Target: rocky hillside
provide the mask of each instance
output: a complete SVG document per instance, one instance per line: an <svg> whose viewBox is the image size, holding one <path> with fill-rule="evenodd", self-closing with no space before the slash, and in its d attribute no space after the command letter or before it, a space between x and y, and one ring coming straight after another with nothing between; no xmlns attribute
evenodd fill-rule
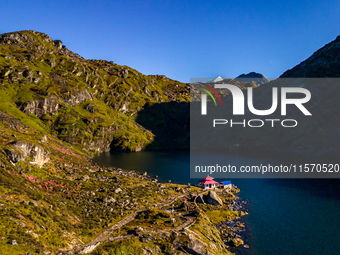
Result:
<svg viewBox="0 0 340 255"><path fill-rule="evenodd" d="M200 189L192 186L158 182L156 177L109 167L101 167L92 163L90 156L97 151L121 150L136 151L143 149L170 149L187 148L189 127L188 118L189 86L160 75L144 75L133 69L102 60L87 60L69 50L58 40L52 40L48 35L32 31L23 31L0 35L0 250L2 255L35 254L76 254L80 253L108 254L232 254L225 248L224 239L235 246L243 244L233 228L220 230L215 227L226 219L235 219L244 214L240 209L232 206L231 202L236 196L220 197L218 205L209 204L197 205L195 201ZM184 208L183 203L190 203L190 210ZM170 214L172 207L176 212Z"/></svg>
<svg viewBox="0 0 340 255"><path fill-rule="evenodd" d="M325 46L318 50L310 57L293 68L283 73L280 77L285 78L301 78L305 77L312 78L317 77L321 78L332 77L340 77L340 35L335 40L325 45Z"/></svg>
<svg viewBox="0 0 340 255"><path fill-rule="evenodd" d="M1 98L0 109L10 115L21 120L25 125L57 138L88 151L100 151L118 150L137 151L141 150L156 139L155 135L137 122L138 114L146 104L151 105L159 103L178 102L189 102L189 86L160 75L144 75L133 69L126 66L121 66L109 61L101 60L87 60L67 49L60 40L53 40L48 35L33 31L21 31L0 35L0 94ZM160 145L155 149L162 149L165 141L156 143ZM180 143L175 145L181 147Z"/></svg>

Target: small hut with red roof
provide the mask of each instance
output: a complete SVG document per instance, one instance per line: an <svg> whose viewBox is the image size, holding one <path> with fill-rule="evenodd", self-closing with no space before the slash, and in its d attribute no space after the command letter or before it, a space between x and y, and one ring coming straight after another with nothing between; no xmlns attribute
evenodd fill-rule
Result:
<svg viewBox="0 0 340 255"><path fill-rule="evenodd" d="M219 183L213 180L214 178L208 175L204 179L199 181L201 186L205 189L212 189L216 188L219 184Z"/></svg>

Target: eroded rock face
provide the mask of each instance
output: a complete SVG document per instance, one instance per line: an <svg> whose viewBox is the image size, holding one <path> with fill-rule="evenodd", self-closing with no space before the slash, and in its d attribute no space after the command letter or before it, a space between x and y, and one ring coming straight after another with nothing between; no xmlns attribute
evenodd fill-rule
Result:
<svg viewBox="0 0 340 255"><path fill-rule="evenodd" d="M58 111L59 107L58 99L56 96L52 96L41 100L37 100L31 101L22 105L21 104L20 110L21 110L26 113L30 113L35 115L37 116L41 116L48 113L54 113Z"/></svg>
<svg viewBox="0 0 340 255"><path fill-rule="evenodd" d="M209 191L209 192L206 198L207 199L207 203L211 204L212 205L223 205L223 202L222 201L214 191Z"/></svg>
<svg viewBox="0 0 340 255"><path fill-rule="evenodd" d="M24 160L28 157L32 157L33 159L34 160L29 163L42 167L45 163L49 162L49 152L45 150L41 147L27 142L19 142L21 141L17 142L12 146L14 148L7 149L6 152L10 160L14 163L16 163Z"/></svg>
<svg viewBox="0 0 340 255"><path fill-rule="evenodd" d="M40 167L42 167L44 164L49 162L49 155L50 153L46 151L41 147L39 146L35 146L34 149L34 157L32 162L29 163L34 164Z"/></svg>
<svg viewBox="0 0 340 255"><path fill-rule="evenodd" d="M59 109L59 101L63 101L63 102L72 106L78 105L79 104L87 100L92 100L92 97L89 92L85 89L85 90L79 92L73 95L66 99L59 99L55 96L48 97L41 100L34 100L24 104L20 105L20 110L26 113L30 113L35 115L39 117L43 115L48 113L51 114L56 113Z"/></svg>
<svg viewBox="0 0 340 255"><path fill-rule="evenodd" d="M25 34L15 33L8 33L6 34L2 34L0 37L0 41L1 43L12 44L17 44L25 42L34 42L35 40L31 37Z"/></svg>
<svg viewBox="0 0 340 255"><path fill-rule="evenodd" d="M21 161L25 159L24 155L20 152L14 149L6 149L5 151L9 159L14 163L20 162Z"/></svg>

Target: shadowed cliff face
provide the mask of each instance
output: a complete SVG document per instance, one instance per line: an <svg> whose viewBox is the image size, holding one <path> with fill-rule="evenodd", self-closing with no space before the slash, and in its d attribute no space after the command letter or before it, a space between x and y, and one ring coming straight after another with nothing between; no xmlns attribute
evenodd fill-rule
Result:
<svg viewBox="0 0 340 255"><path fill-rule="evenodd" d="M147 150L185 150L189 149L190 113L190 107L189 103L183 103L172 102L168 103L164 103L149 105L151 104L146 105L143 110L139 112L135 121L152 132L155 136L154 141L144 148Z"/></svg>

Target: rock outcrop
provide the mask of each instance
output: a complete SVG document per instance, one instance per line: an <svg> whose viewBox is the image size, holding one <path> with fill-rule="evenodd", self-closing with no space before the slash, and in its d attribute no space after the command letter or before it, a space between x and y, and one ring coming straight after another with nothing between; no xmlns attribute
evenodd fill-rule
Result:
<svg viewBox="0 0 340 255"><path fill-rule="evenodd" d="M45 163L49 162L49 152L45 150L41 147L27 142L20 142L20 141L13 144L11 149L7 149L5 150L10 160L14 163L16 163L24 160L29 157L30 157L34 159L29 163L42 167Z"/></svg>
<svg viewBox="0 0 340 255"><path fill-rule="evenodd" d="M204 194L202 194L198 196L196 200L197 203L200 203L205 204L206 202L206 198Z"/></svg>
<svg viewBox="0 0 340 255"><path fill-rule="evenodd" d="M221 199L216 193L217 192L211 191L210 190L206 197L207 203L211 204L212 205L221 205L219 206L223 205L223 203Z"/></svg>
<svg viewBox="0 0 340 255"><path fill-rule="evenodd" d="M69 105L74 106L79 104L85 101L90 100L92 101L93 99L89 92L85 89L85 90L79 92L72 95L68 98L67 99L63 99L63 102Z"/></svg>
<svg viewBox="0 0 340 255"><path fill-rule="evenodd" d="M30 101L26 103L20 104L19 102L18 104L20 108L23 112L33 114L39 117L44 115L45 114L53 114L59 111L59 102L63 102L69 105L74 106L75 106L85 101L90 100L92 101L93 99L89 92L86 89L84 90L74 94L69 97L64 99L60 98L58 98L55 96L48 97L40 100L36 100Z"/></svg>
<svg viewBox="0 0 340 255"><path fill-rule="evenodd" d="M25 103L20 105L20 108L23 112L33 114L37 116L41 116L47 113L48 113L52 114L57 112L59 108L58 98L56 96L52 96L41 100L36 100Z"/></svg>
<svg viewBox="0 0 340 255"><path fill-rule="evenodd" d="M205 244L196 238L193 234L189 234L188 236L189 238L189 242L187 246L185 247L186 251L190 253L190 254L199 255L212 255L214 254L207 250L206 244Z"/></svg>
<svg viewBox="0 0 340 255"><path fill-rule="evenodd" d="M229 242L231 246L236 247L238 247L244 244L244 241L240 238L234 238Z"/></svg>

